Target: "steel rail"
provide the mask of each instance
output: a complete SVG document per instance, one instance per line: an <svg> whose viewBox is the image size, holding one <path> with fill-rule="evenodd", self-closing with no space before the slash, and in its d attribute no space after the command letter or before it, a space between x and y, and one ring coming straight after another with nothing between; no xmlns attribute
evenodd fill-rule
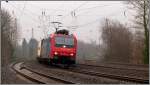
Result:
<svg viewBox="0 0 150 85"><path fill-rule="evenodd" d="M33 82L40 84L47 84L52 82L50 81L54 82L55 80L55 83L59 82L57 83L68 84L74 84L74 82L67 81L62 79L57 78L53 76L46 75L43 73L39 73L41 72L34 71L31 69L27 68L23 66L20 66L24 63L22 62L18 63L14 63L11 68L18 74L24 77Z"/></svg>
<svg viewBox="0 0 150 85"><path fill-rule="evenodd" d="M140 83L145 83L143 84L147 83L145 84L149 83L149 80L144 79L140 78L133 77L129 76L125 75L127 76L123 75L125 76L115 74L111 73L113 74L107 73L102 72L104 73L101 72L96 72L91 70L79 68L80 69L66 69L73 72L74 72L86 74L91 75L102 77L107 77L108 78L122 80L131 82ZM117 69L118 69L118 68L117 67Z"/></svg>

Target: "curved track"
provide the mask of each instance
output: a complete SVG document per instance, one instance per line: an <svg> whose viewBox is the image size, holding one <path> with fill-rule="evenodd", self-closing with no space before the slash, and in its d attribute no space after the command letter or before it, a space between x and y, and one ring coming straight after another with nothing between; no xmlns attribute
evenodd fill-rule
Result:
<svg viewBox="0 0 150 85"><path fill-rule="evenodd" d="M45 74L50 75L54 74L56 76L61 77L59 78L63 79L75 82L75 83L86 84L118 84L125 83L123 84L128 83L133 83L135 82L130 82L122 80L115 79L111 79L106 77L94 75L94 74L92 75L87 73L87 74L84 72L78 72L82 70L76 71L78 70L74 71L70 70L73 68L66 69L62 68L59 66L51 66L43 64L41 64L34 62L36 63L30 62L27 63L25 63L25 67L31 69L33 69L37 71L40 71ZM42 69L42 70L39 69L43 68Z"/></svg>
<svg viewBox="0 0 150 85"><path fill-rule="evenodd" d="M24 64L22 63L17 63L12 66L12 67L17 73L34 82L43 84L52 83L61 83L65 84L82 83L144 83L148 84L149 82L148 76L148 72L147 70L143 71L145 70L128 69L122 68L117 68L101 66L85 65L77 65L77 67L72 67L68 69L63 69L58 66L58 67L46 65L45 64L41 64L33 62L28 62Z"/></svg>
<svg viewBox="0 0 150 85"><path fill-rule="evenodd" d="M24 67L20 66L24 63L22 62L18 63L16 63L12 65L12 69L18 73L20 75L24 77L33 82L41 84L55 83L59 84L57 83L64 84L73 84L73 82L62 80L64 79L57 78L53 76L44 75L43 73L33 71L32 69L28 69Z"/></svg>

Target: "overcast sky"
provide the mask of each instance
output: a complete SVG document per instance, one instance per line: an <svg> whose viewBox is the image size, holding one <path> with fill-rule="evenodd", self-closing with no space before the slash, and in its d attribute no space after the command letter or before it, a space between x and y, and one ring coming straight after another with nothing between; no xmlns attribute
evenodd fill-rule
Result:
<svg viewBox="0 0 150 85"><path fill-rule="evenodd" d="M124 24L128 24L129 27L132 23L131 21L133 18L133 13L127 9L127 4L123 3L123 1L10 1L7 3L3 1L2 0L1 6L2 4L2 8L4 8L9 11L12 15L16 17L20 25L20 37L22 38L26 38L28 41L32 36L32 27L33 29L33 37L39 40L43 38L44 38L45 34L49 34L54 32L55 31L54 26L51 22L57 21L61 22L63 27L60 28L62 29L66 29L70 30L70 32L76 35L78 39L88 43L90 43L90 40L93 40L99 43L98 39L100 35L100 34L97 29L101 29L101 25L104 18L108 18L110 19L117 20ZM76 29L72 29L71 26L77 26ZM45 12L42 16L42 11ZM45 31L42 30L45 29ZM60 16L57 15L62 15Z"/></svg>

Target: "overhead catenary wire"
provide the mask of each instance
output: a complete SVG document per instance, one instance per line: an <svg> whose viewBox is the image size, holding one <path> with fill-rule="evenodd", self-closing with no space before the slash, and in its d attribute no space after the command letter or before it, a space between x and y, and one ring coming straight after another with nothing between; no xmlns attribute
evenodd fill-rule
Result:
<svg viewBox="0 0 150 85"><path fill-rule="evenodd" d="M78 9L87 3L88 2L85 2L79 6L73 10L77 10ZM103 7L101 6L98 6L94 7L82 9L79 11L83 10L87 9L85 10L94 8L99 7ZM105 4L104 6L106 6ZM108 5L107 4L107 6L108 6ZM32 12L32 14L33 14L33 13ZM79 15L78 14L78 16L79 16ZM93 16L94 16L94 15L93 14Z"/></svg>
<svg viewBox="0 0 150 85"><path fill-rule="evenodd" d="M90 8L78 9L83 5L85 5L85 3L82 4L74 10L78 10L77 9L79 10L77 12L86 10L87 11L91 9L98 8L102 7L101 8L108 6L112 6L110 5L103 5L91 7ZM77 15L76 13L75 17L82 16L90 16L88 15L79 15L81 14L81 13ZM78 25L74 27L77 27L84 26L88 24L84 24L82 25ZM99 15L89 15L92 16L101 16ZM67 16L69 16L67 15L64 17L62 18L65 18ZM96 19L95 21L91 21L93 22L97 21ZM84 11L84 13L85 13L85 12ZM91 23L91 22L90 21L90 23ZM72 27L72 26L71 25L71 27ZM67 28L68 28L68 27L67 26Z"/></svg>
<svg viewBox="0 0 150 85"><path fill-rule="evenodd" d="M80 8L84 5L88 3L88 1L87 1L83 3L76 8L71 11L68 11L70 12L66 14L68 15L65 15L64 18L63 16L61 20L68 16L69 15L71 15L69 14L73 11L75 11Z"/></svg>
<svg viewBox="0 0 150 85"><path fill-rule="evenodd" d="M61 8L61 6L56 9L48 9L39 7L39 6L36 7L40 8L40 10L42 10L43 12L43 10L44 9L44 11L48 11L50 10L53 11L50 15L49 13L49 16L59 16L53 13L57 12L55 11L66 11L58 8ZM27 11L33 15L38 16L40 15L36 13L35 13L28 9L25 10ZM18 7L18 8L14 6L13 7L20 10L19 8L21 7ZM29 2L28 4L30 4ZM32 6L34 6L33 4ZM21 13L21 12L20 11L20 13Z"/></svg>
<svg viewBox="0 0 150 85"><path fill-rule="evenodd" d="M25 15L33 14L34 15L38 16L38 15L26 9L25 13L24 13ZM20 7L17 7L12 4L10 5L14 8L15 8L15 9L20 11L20 13L23 13L21 12L23 10L19 9ZM33 17L31 17L31 15L30 15L30 17L33 20L33 23L35 21L39 23L40 22L35 19ZM52 11L55 12L56 10ZM17 18L20 19L21 17ZM56 17L57 15L55 15ZM50 16L52 16L50 15ZM24 8L23 8L24 9ZM21 15L21 14L20 15ZM23 15L23 14L22 14ZM54 15L53 15L54 16Z"/></svg>
<svg viewBox="0 0 150 85"><path fill-rule="evenodd" d="M108 6L112 6L110 5L105 5L101 6L96 6L89 8L87 8L79 10L77 11L84 11L85 9L85 12L81 12L84 13L85 13L89 11L90 9L101 8ZM78 14L78 15L75 16L79 16L81 13Z"/></svg>
<svg viewBox="0 0 150 85"><path fill-rule="evenodd" d="M36 16L40 16L38 14L31 11L26 8L26 10L28 13L29 15L29 13ZM13 7L20 10L21 12L21 9L18 9L21 7L16 7L12 4L10 4L14 6ZM16 5L18 4L13 3ZM27 6L27 3L26 4ZM24 9L24 11L25 11L25 10ZM26 14L27 14L27 13L26 12Z"/></svg>
<svg viewBox="0 0 150 85"><path fill-rule="evenodd" d="M79 6L73 10L71 11L75 11L78 12L86 10L87 11L91 9L102 7L111 6L113 5L103 5L91 7L87 8L79 9L80 8L84 5L87 4L88 1L84 3ZM68 15L65 15L62 19L66 18L70 13L70 12L66 14ZM114 4L119 4L117 3L111 3ZM76 16L78 16L77 14ZM78 9L78 10L77 11L77 9ZM94 15L93 14L93 16L94 16Z"/></svg>
<svg viewBox="0 0 150 85"><path fill-rule="evenodd" d="M20 14L19 18L23 15L26 5L27 2L25 2L23 7L22 9L21 16Z"/></svg>
<svg viewBox="0 0 150 85"><path fill-rule="evenodd" d="M44 11L42 10L47 11L51 11L49 10L54 11L63 11L65 10L57 9L52 9L42 8L38 6L33 5L35 4L28 3L28 5L32 5L33 8L34 6L41 11ZM34 15L40 16L39 15L39 14L33 12L27 9L26 10L28 11ZM57 15L53 15L51 16L55 16Z"/></svg>
<svg viewBox="0 0 150 85"><path fill-rule="evenodd" d="M59 10L60 11L59 9L58 9L56 9L52 11L55 12ZM49 15L49 17L52 16L58 16L56 15ZM29 12L33 14L34 13L28 10ZM59 8L62 6L62 5L58 7ZM35 14L33 15L38 15L36 14ZM45 13L45 9L44 12ZM45 15L45 16L46 16L47 15Z"/></svg>
<svg viewBox="0 0 150 85"><path fill-rule="evenodd" d="M101 5L101 6L94 6L94 7L90 7L90 8L79 9L78 11L89 10L89 9L99 8L99 7L106 7L106 6L111 6L111 5ZM71 27L80 27L80 26L84 26L89 24L77 25L77 26L71 26ZM76 15L76 18L77 16L86 16L86 15ZM95 16L95 15L92 15L92 16ZM95 22L95 21L92 21L92 22ZM98 14L97 16L99 16ZM97 20L96 20L97 21ZM91 22L90 22L91 23Z"/></svg>
<svg viewBox="0 0 150 85"><path fill-rule="evenodd" d="M77 27L78 28L90 25L100 20L101 19L96 19L96 20L83 24L78 25L74 26L65 26L68 27Z"/></svg>
<svg viewBox="0 0 150 85"><path fill-rule="evenodd" d="M111 6L115 4L119 4L117 3L111 3L111 5L106 4L108 5L99 5L92 7L91 7L80 9L77 11L89 10L95 8L103 7L107 6ZM110 4L110 3L109 2L109 4Z"/></svg>
<svg viewBox="0 0 150 85"><path fill-rule="evenodd" d="M78 28L90 25L98 21L100 21L101 18L99 18L97 19L83 24L73 26L69 25L71 26L64 26L67 27L78 27ZM116 12L116 11L112 14L110 15L114 16ZM121 9L120 12L122 11ZM117 11L118 11L118 10L117 9Z"/></svg>
<svg viewBox="0 0 150 85"><path fill-rule="evenodd" d="M39 23L39 21L38 21L32 17L28 14L32 14L28 12L23 11L25 12L24 13L25 15L29 15L29 16L31 20L31 21L35 23L35 22ZM21 9L20 9L16 7L12 4L10 4L12 7L19 11L20 11L21 14ZM37 29L38 28L34 29L37 30ZM18 19L20 19L19 17ZM35 27L34 26L34 28L35 28ZM29 30L28 29L28 31L29 31ZM24 32L24 31L23 30L23 32Z"/></svg>
<svg viewBox="0 0 150 85"><path fill-rule="evenodd" d="M103 6L95 6L95 7L91 7L91 8L79 9L79 8L81 8L83 5L85 5L87 2L86 3L84 2L84 3L82 3L81 5L76 8L74 10L77 10L78 9L78 11L81 11L82 10L83 11L83 10L89 10L89 9L93 9L93 8L99 8L99 7L103 7ZM78 26L84 26L84 25L78 25ZM104 7L109 5L104 5ZM83 16L86 16L86 15L83 15ZM77 15L78 17L79 15ZM95 16L94 14L93 16ZM99 16L98 14L97 16ZM110 6L110 5L109 6ZM88 15L87 15L88 16Z"/></svg>
<svg viewBox="0 0 150 85"><path fill-rule="evenodd" d="M29 15L31 20L33 20L34 23L34 21L39 23L40 22L35 19L36 18L31 17L31 14L30 16L28 11L28 14L25 12L23 13L26 15ZM21 14L21 9L20 9L16 7L12 4L10 4L12 7L19 11L20 11ZM21 17L18 17L19 20Z"/></svg>
<svg viewBox="0 0 150 85"><path fill-rule="evenodd" d="M75 14L75 11L82 7L89 2L87 1L85 2L84 2L77 7L75 8L71 11L69 11L69 13L68 13L59 20L61 21L65 18L70 15L70 13L73 14L74 14L74 15L71 16L75 16ZM65 25L64 27L66 27ZM67 28L68 28L68 27L67 26Z"/></svg>
<svg viewBox="0 0 150 85"><path fill-rule="evenodd" d="M58 9L54 9L44 8L45 10L50 11L64 11L66 10ZM31 3L28 4L31 5L39 9L39 10L43 10L44 9L39 6L35 5Z"/></svg>

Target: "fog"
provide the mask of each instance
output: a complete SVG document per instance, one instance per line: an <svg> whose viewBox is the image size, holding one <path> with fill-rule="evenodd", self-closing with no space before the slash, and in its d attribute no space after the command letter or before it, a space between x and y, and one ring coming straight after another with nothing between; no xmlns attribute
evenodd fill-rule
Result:
<svg viewBox="0 0 150 85"><path fill-rule="evenodd" d="M1 7L9 11L10 13L11 14L17 18L19 25L20 23L19 33L19 37L18 42L22 43L24 37L25 38L29 41L31 37L34 37L35 39L40 40L45 37L45 35L52 33L55 31L54 25L50 22L58 21L61 22L63 27L59 28L62 29L68 29L69 31L77 36L78 40L85 41L83 42L90 43L92 39L92 41L96 41L97 44L99 44L103 41L99 40L98 40L101 33L97 30L101 29L101 23L104 18L107 18L117 20L124 24L128 24L128 26L132 25L131 19L132 21L133 17L133 12L132 12L127 8L127 4L126 4L122 1L10 1L7 3L3 0L1 4L3 6ZM70 27L72 26L77 26L74 28ZM33 27L33 31L32 33L32 29ZM57 16L60 15L62 16ZM33 32L33 36L32 35Z"/></svg>

